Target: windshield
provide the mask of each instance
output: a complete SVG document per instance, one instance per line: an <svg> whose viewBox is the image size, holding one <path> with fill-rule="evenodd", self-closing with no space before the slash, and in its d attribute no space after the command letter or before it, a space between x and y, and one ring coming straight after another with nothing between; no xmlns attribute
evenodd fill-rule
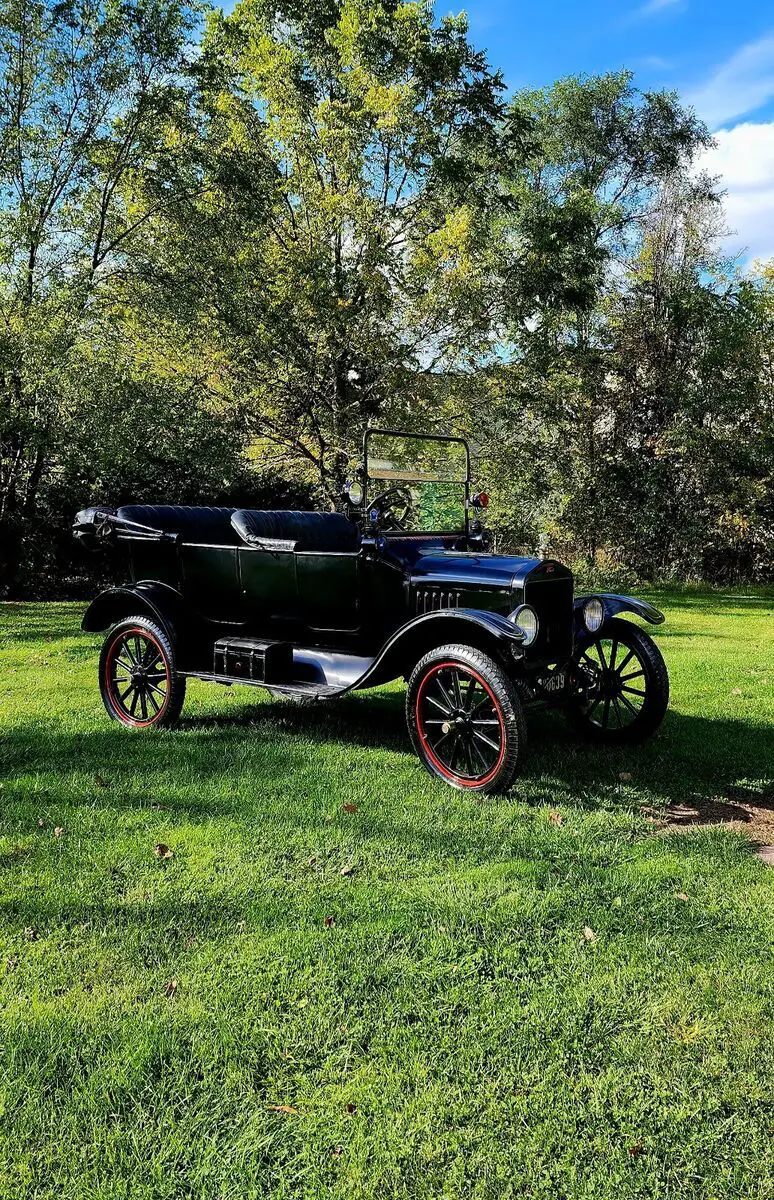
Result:
<svg viewBox="0 0 774 1200"><path fill-rule="evenodd" d="M426 437L372 430L366 436L366 471L369 505L378 495L395 488L393 509L405 530L412 532L446 531L455 532L465 527L467 490L469 481L469 458L467 445L462 439Z"/></svg>

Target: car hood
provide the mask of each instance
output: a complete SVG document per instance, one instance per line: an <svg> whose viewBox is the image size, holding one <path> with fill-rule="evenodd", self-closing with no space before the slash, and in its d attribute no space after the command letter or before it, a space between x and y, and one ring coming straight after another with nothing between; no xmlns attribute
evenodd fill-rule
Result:
<svg viewBox="0 0 774 1200"><path fill-rule="evenodd" d="M528 575L547 565L543 560L483 552L436 551L419 556L411 567L411 577L418 582L447 584L468 582L479 586L508 589L520 585Z"/></svg>

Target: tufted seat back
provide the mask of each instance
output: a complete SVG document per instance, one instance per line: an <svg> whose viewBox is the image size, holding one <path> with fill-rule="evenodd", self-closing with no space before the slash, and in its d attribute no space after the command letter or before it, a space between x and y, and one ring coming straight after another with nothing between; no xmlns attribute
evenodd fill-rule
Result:
<svg viewBox="0 0 774 1200"><path fill-rule="evenodd" d="M138 505L123 505L117 512L118 517L170 533L179 533L186 541L217 545L238 545L238 540L230 521L235 508L168 505Z"/></svg>
<svg viewBox="0 0 774 1200"><path fill-rule="evenodd" d="M231 524L243 543L258 546L264 540L268 541L281 540L295 543L295 548L300 551L318 550L324 552L344 552L357 550L359 543L358 529L343 514L295 511L289 510L243 510L235 511L231 519Z"/></svg>

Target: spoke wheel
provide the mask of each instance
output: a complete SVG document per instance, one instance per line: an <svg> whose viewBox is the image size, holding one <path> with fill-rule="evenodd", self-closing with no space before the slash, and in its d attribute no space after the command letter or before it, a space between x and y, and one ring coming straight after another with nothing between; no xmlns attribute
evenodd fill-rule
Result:
<svg viewBox="0 0 774 1200"><path fill-rule="evenodd" d="M185 680L175 674L173 649L163 630L147 618L138 617L120 623L110 633L104 644L100 662L100 685L103 701L110 716L124 724L140 728L173 723L179 714L185 694Z"/></svg>
<svg viewBox="0 0 774 1200"><path fill-rule="evenodd" d="M473 647L449 646L434 650L419 663L411 678L407 699L407 718L414 746L429 771L457 788L488 791L501 790L508 786L515 772L519 752L525 741L525 729L521 705L511 681L495 661Z"/></svg>
<svg viewBox="0 0 774 1200"><path fill-rule="evenodd" d="M650 735L662 721L668 705L669 685L666 665L653 639L630 622L616 618L608 622L599 636L583 646L575 656L579 672L587 681L586 695L574 702L571 713L574 723L587 735L597 740L625 742L638 741Z"/></svg>

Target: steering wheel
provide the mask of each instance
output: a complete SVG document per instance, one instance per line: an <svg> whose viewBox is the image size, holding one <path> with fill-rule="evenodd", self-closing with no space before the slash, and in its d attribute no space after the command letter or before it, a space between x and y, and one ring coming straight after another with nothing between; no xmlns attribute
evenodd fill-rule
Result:
<svg viewBox="0 0 774 1200"><path fill-rule="evenodd" d="M379 512L379 523L383 529L401 531L405 530L405 524L413 506L413 499L409 486L404 484L389 489L375 497L368 505L369 514L376 508ZM402 493L404 497L404 502L402 510L399 514L393 511L398 498Z"/></svg>

